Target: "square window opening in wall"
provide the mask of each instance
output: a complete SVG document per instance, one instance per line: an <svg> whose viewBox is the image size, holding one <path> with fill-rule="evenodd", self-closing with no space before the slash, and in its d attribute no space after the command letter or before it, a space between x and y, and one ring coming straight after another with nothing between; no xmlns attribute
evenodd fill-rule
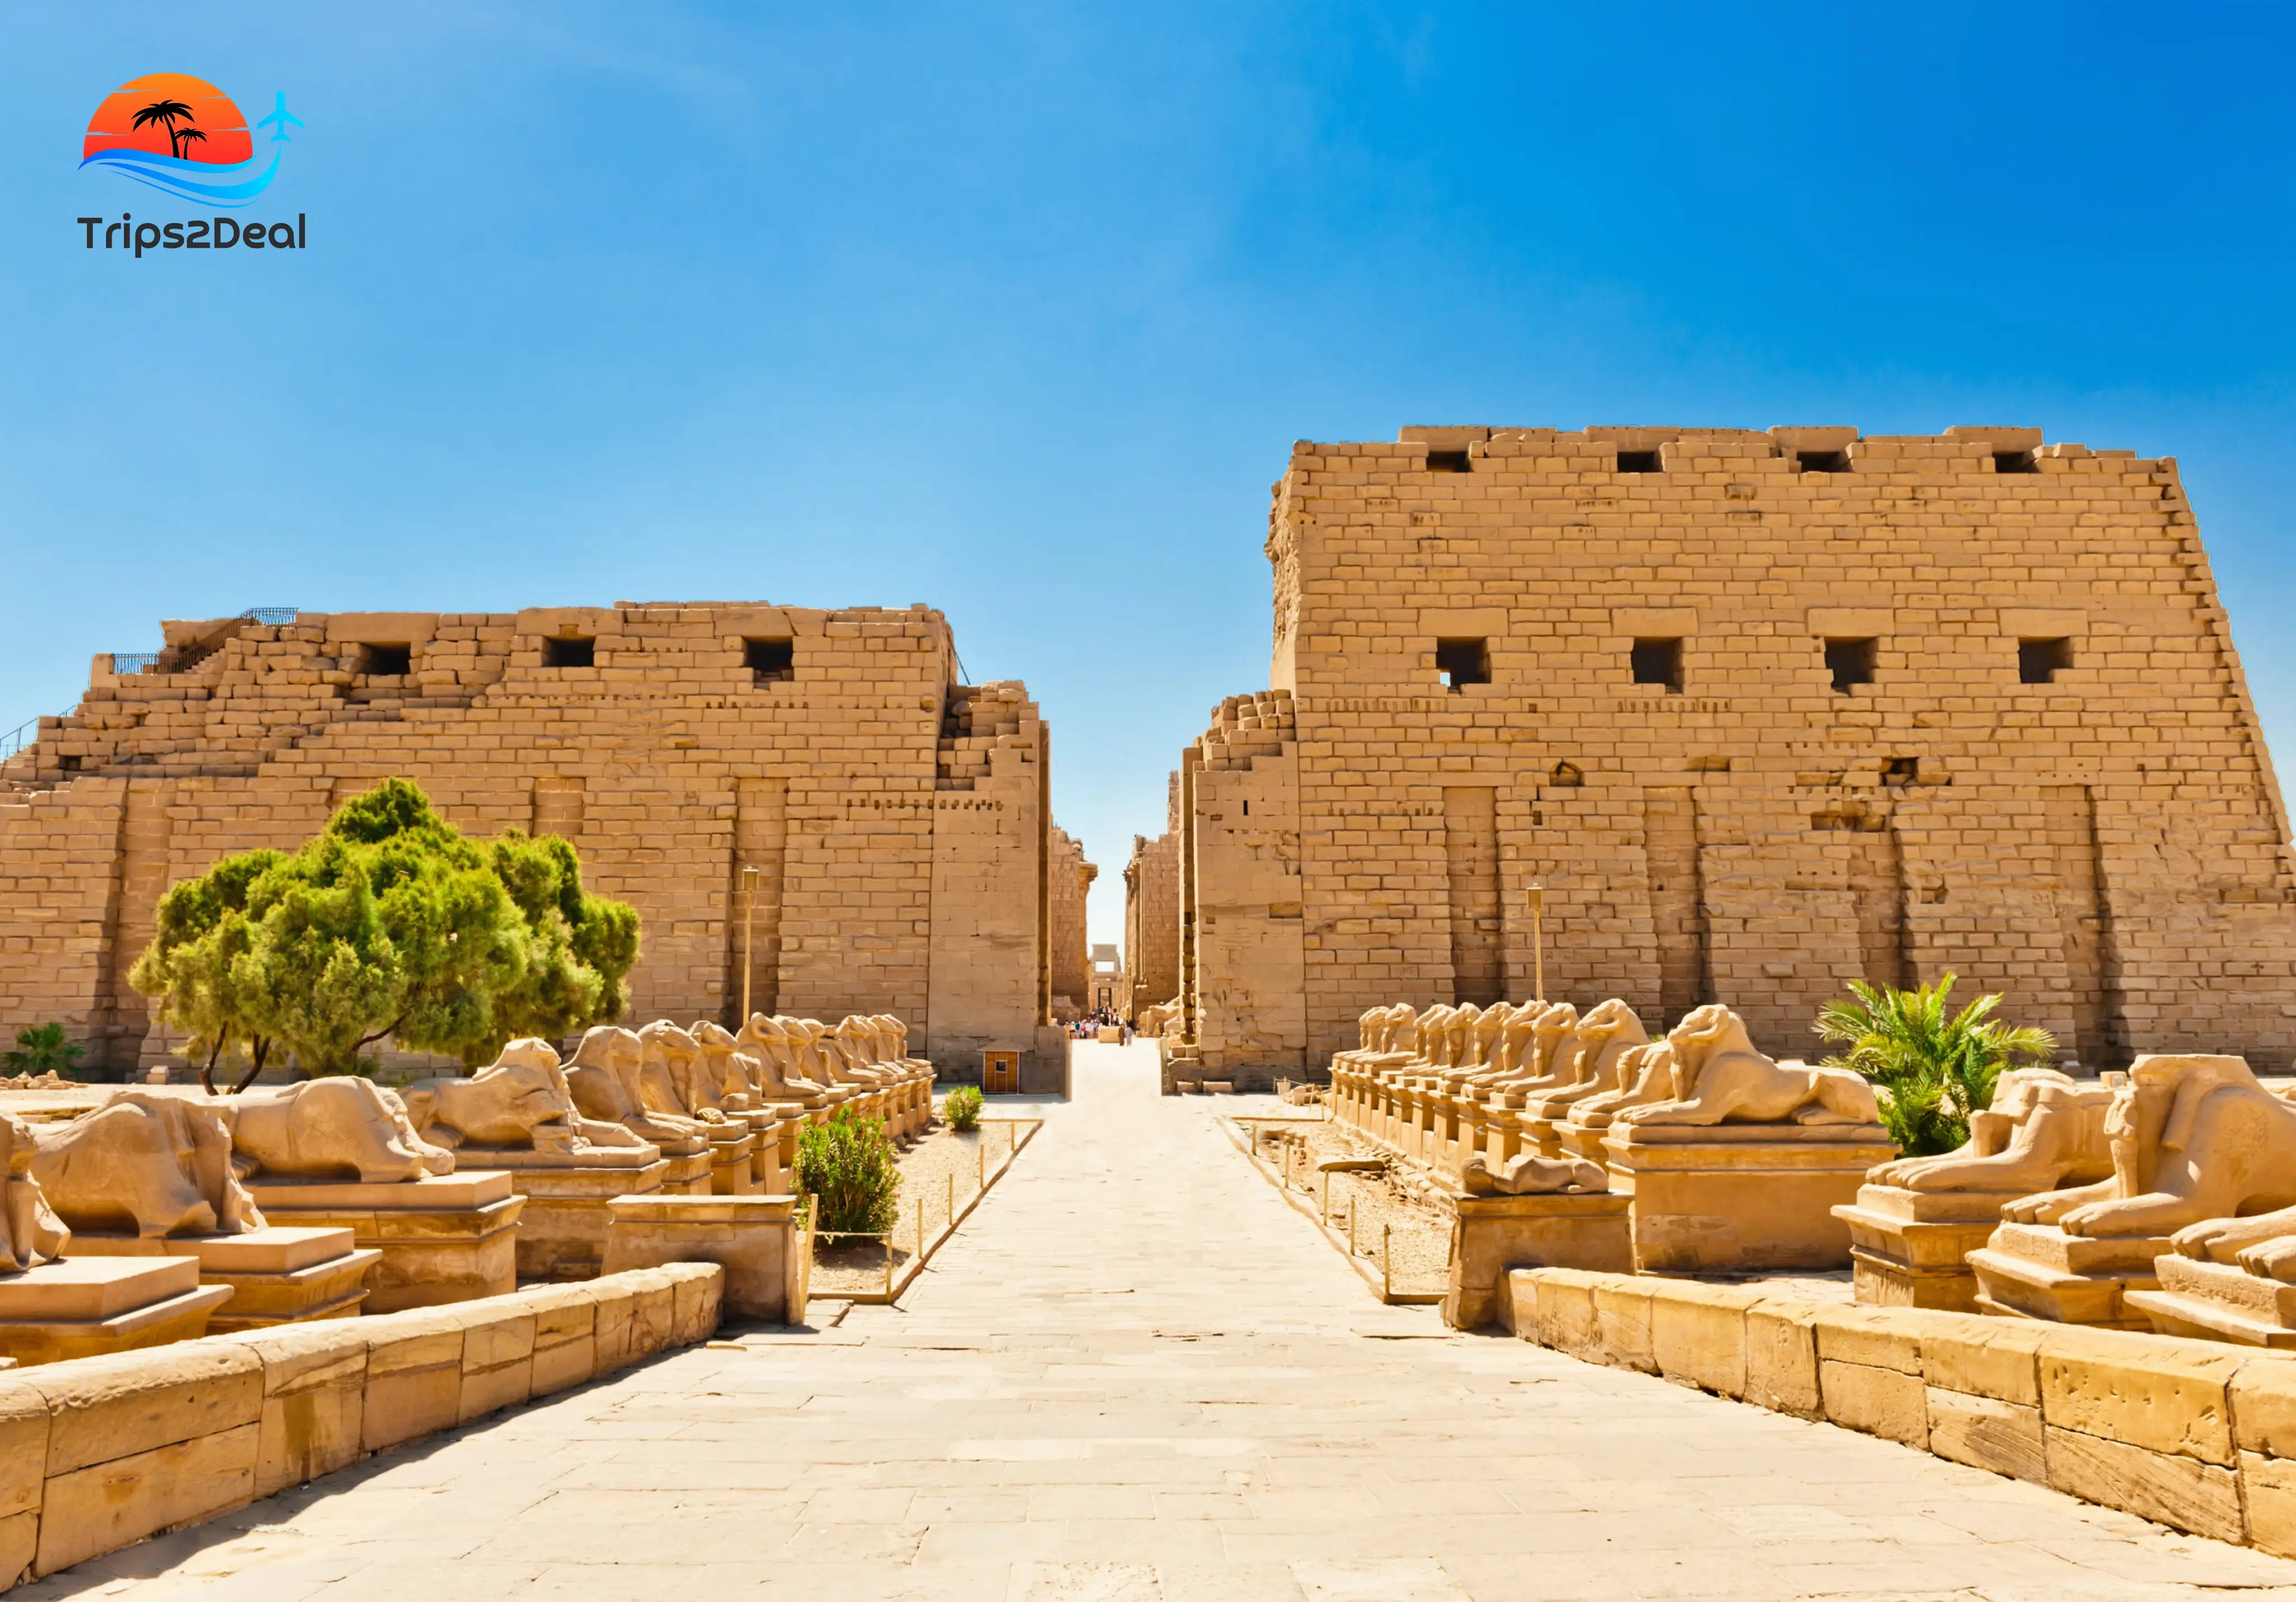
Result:
<svg viewBox="0 0 2296 1602"><path fill-rule="evenodd" d="M1486 638L1450 638L1438 640L1436 647L1436 664L1439 673L1448 689L1455 693L1469 684L1488 684L1491 679L1488 644Z"/></svg>
<svg viewBox="0 0 2296 1602"><path fill-rule="evenodd" d="M1455 450L1429 450L1426 455L1426 470L1431 472L1466 472L1471 471L1469 453L1464 449Z"/></svg>
<svg viewBox="0 0 2296 1602"><path fill-rule="evenodd" d="M1993 459L1997 474L2010 473L2036 473L2039 472L2034 454L2031 450L1994 453Z"/></svg>
<svg viewBox="0 0 2296 1602"><path fill-rule="evenodd" d="M1850 462L1847 452L1840 449L1829 450L1804 450L1796 453L1798 471L1803 472L1839 472L1850 471Z"/></svg>
<svg viewBox="0 0 2296 1602"><path fill-rule="evenodd" d="M2053 683L2056 673L2073 666L2070 640L2063 637L2048 638L2021 638L2018 643L2020 683L2027 685L2042 685Z"/></svg>
<svg viewBox="0 0 2296 1602"><path fill-rule="evenodd" d="M1630 657L1634 683L1664 686L1669 693L1680 693L1684 684L1682 640L1678 637L1662 638L1637 638L1633 642Z"/></svg>
<svg viewBox="0 0 2296 1602"><path fill-rule="evenodd" d="M1616 471L1621 473L1657 472L1662 471L1661 453L1657 450L1630 450L1621 449L1618 454Z"/></svg>
<svg viewBox="0 0 2296 1602"><path fill-rule="evenodd" d="M366 677L403 677L411 672L412 649L411 645L390 643L365 643L361 645L359 671Z"/></svg>
<svg viewBox="0 0 2296 1602"><path fill-rule="evenodd" d="M1849 693L1854 685L1872 685L1874 681L1878 641L1873 638L1827 638L1824 643L1824 661L1832 678L1833 689L1839 693Z"/></svg>
<svg viewBox="0 0 2296 1602"><path fill-rule="evenodd" d="M745 660L757 683L765 684L793 680L793 640L786 637L747 638L743 641Z"/></svg>
<svg viewBox="0 0 2296 1602"><path fill-rule="evenodd" d="M594 666L594 640L588 638L547 638L543 643L544 664L552 668L590 668Z"/></svg>

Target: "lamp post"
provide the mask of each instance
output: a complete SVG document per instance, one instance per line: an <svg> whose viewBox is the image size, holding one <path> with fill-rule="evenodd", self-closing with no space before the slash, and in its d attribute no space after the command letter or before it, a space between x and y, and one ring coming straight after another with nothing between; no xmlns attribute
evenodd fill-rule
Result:
<svg viewBox="0 0 2296 1602"><path fill-rule="evenodd" d="M1534 999L1544 1003L1543 936L1543 908L1546 891L1542 881L1534 880L1528 888L1529 905L1532 924L1534 952Z"/></svg>
<svg viewBox="0 0 2296 1602"><path fill-rule="evenodd" d="M742 994L742 1023L746 1026L750 1017L751 980L754 964L754 898L760 870L746 864L741 870L744 898L744 963Z"/></svg>

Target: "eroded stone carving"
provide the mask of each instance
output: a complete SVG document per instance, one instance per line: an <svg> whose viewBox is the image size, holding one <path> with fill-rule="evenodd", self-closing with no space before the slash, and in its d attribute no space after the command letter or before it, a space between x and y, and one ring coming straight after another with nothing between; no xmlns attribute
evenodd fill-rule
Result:
<svg viewBox="0 0 2296 1602"><path fill-rule="evenodd" d="M1594 1194L1608 1192L1608 1176L1602 1165L1577 1157L1551 1158L1524 1151L1494 1169L1480 1153L1468 1158L1462 1167L1462 1187L1469 1195L1511 1195Z"/></svg>
<svg viewBox="0 0 2296 1602"><path fill-rule="evenodd" d="M461 1151L478 1167L514 1160L517 1154L532 1154L527 1161L570 1167L644 1167L658 1159L657 1148L622 1123L586 1116L578 1105L555 1049L544 1040L529 1038L509 1041L495 1063L470 1077L439 1077L415 1081L402 1091L411 1125L425 1141Z"/></svg>
<svg viewBox="0 0 2296 1602"><path fill-rule="evenodd" d="M359 1077L340 1076L241 1094L213 1103L226 1117L241 1178L333 1179L348 1179L367 1183L399 1182L452 1172L455 1162L452 1151L421 1138L399 1095Z"/></svg>
<svg viewBox="0 0 2296 1602"><path fill-rule="evenodd" d="M2043 1193L2068 1184L2088 1184L2112 1176L2114 1164L2105 1125L2115 1091L2094 1081L2082 1081L2053 1068L2022 1068L2004 1072L1997 1083L1991 1107L1971 1114L1969 1142L1949 1154L1892 1161L1872 1169L1867 1181L1925 1193L1963 1191Z"/></svg>
<svg viewBox="0 0 2296 1602"><path fill-rule="evenodd" d="M572 1066L562 1074L576 1110L586 1120L619 1126L643 1142L651 1143L665 1154L687 1157L706 1149L706 1138L698 1121L676 1113L660 1112L646 1104L645 1049L636 1031L612 1025L597 1025L586 1031L578 1047Z"/></svg>
<svg viewBox="0 0 2296 1602"><path fill-rule="evenodd" d="M231 1130L220 1108L202 1101L138 1090L116 1092L103 1105L62 1124L34 1128L31 1174L52 1208L74 1231L146 1238L179 1235L236 1234L264 1227L264 1219L243 1187L233 1161Z"/></svg>
<svg viewBox="0 0 2296 1602"><path fill-rule="evenodd" d="M70 1230L49 1204L32 1172L37 1150L29 1124L11 1115L0 1113L0 1273L19 1272L62 1255L70 1239Z"/></svg>
<svg viewBox="0 0 2296 1602"><path fill-rule="evenodd" d="M2296 1205L2296 1107L2267 1091L2239 1056L2152 1054L2138 1056L2129 1071L2129 1083L2112 1099L2105 1122L2114 1173L2095 1184L2021 1198L2003 1210L2005 1219L2054 1225L2068 1235L2094 1237L2155 1235Z"/></svg>
<svg viewBox="0 0 2296 1602"><path fill-rule="evenodd" d="M1863 1077L1847 1070L1779 1063L1753 1047L1742 1020L1727 1006L1711 1003L1691 1011L1667 1036L1672 1055L1672 1097L1619 1113L1618 1121L1640 1127L1668 1125L1705 1127L1726 1122L1868 1125L1880 1121L1873 1088Z"/></svg>

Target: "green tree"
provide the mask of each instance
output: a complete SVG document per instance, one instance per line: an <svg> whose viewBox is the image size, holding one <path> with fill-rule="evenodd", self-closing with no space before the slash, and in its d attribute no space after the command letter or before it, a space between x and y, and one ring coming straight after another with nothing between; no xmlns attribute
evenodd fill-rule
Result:
<svg viewBox="0 0 2296 1602"><path fill-rule="evenodd" d="M207 1059L201 1080L212 1090L214 1064L233 1049L248 1058L247 1084L273 1048L284 1046L309 1073L363 1072L361 1051L381 1039L480 1064L517 1035L559 1036L619 1015L625 1004L624 979L638 956L638 917L629 906L584 892L577 855L565 841L512 831L491 844L471 841L436 814L418 785L395 777L343 805L319 836L294 853L253 852L219 861L204 877L173 887L160 901L156 938L130 976Z"/></svg>
<svg viewBox="0 0 2296 1602"><path fill-rule="evenodd" d="M176 126L178 119L187 124L193 122L193 109L180 101L162 99L138 110L132 119L131 131L155 123L164 124L170 140L171 154L181 156L180 138Z"/></svg>
<svg viewBox="0 0 2296 1602"><path fill-rule="evenodd" d="M81 1045L67 1040L62 1024L54 1022L20 1030L15 1037L17 1047L0 1055L0 1065L12 1074L40 1075L51 1072L69 1076L86 1050Z"/></svg>
<svg viewBox="0 0 2296 1602"><path fill-rule="evenodd" d="M1970 1113L1989 1107L1997 1079L2021 1057L2046 1061L2056 1051L2056 1039L2045 1030L2012 1026L1991 1016L2003 997L1987 994L1949 1016L1947 1001L1956 977L1948 973L1937 984L1907 990L1850 983L1856 1000L1828 1003L1813 1027L1823 1039L1849 1045L1847 1053L1825 1059L1825 1065L1852 1069L1875 1083L1882 1121L1906 1156L1928 1155L1952 1150L1968 1141Z"/></svg>

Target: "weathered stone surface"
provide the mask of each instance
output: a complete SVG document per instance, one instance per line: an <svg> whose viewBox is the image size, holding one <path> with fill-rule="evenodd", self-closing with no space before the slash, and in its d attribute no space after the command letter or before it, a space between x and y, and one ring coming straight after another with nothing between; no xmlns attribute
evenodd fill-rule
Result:
<svg viewBox="0 0 2296 1602"><path fill-rule="evenodd" d="M2240 1541L2244 1534L2237 1477L2232 1470L2183 1455L2167 1454L2052 1425L2046 1430L2048 1482L2053 1488L2186 1531L2226 1541Z"/></svg>
<svg viewBox="0 0 2296 1602"><path fill-rule="evenodd" d="M30 1371L24 1376L47 1401L51 1417L45 1472L51 1476L258 1422L263 1393L263 1364L254 1353L228 1342L178 1344L164 1351L85 1359Z"/></svg>
<svg viewBox="0 0 2296 1602"><path fill-rule="evenodd" d="M1928 1449L1939 1457L2038 1483L2046 1483L2043 1424L2038 1408L1931 1385L1927 1388Z"/></svg>
<svg viewBox="0 0 2296 1602"><path fill-rule="evenodd" d="M1744 1313L1747 1349L1746 1401L1808 1419L1824 1416L1816 1331L1819 1317L1826 1310L1818 1304L1783 1301L1762 1301Z"/></svg>
<svg viewBox="0 0 2296 1602"><path fill-rule="evenodd" d="M219 1433L207 1434L58 1474L51 1473L41 1513L36 1572L46 1574L172 1526L210 1517L254 1499L259 1425L250 1422Z"/></svg>
<svg viewBox="0 0 2296 1602"><path fill-rule="evenodd" d="M1928 1409L1924 1385L1918 1373L1820 1358L1820 1379L1825 1417L1833 1423L1925 1450L1928 1445ZM1823 1351L1824 1325L1820 1324L1820 1345Z"/></svg>
<svg viewBox="0 0 2296 1602"><path fill-rule="evenodd" d="M1652 1360L1659 1373L1732 1398L1743 1396L1748 1381L1746 1312L1763 1300L1758 1292L1728 1286L1661 1283L1653 1287L1650 1310Z"/></svg>
<svg viewBox="0 0 2296 1602"><path fill-rule="evenodd" d="M2154 1451L2230 1467L2234 1458L2227 1389L2243 1363L2259 1360L2242 1349L2173 1338L2067 1327L2051 1331L2038 1353L2042 1409L2048 1425Z"/></svg>

